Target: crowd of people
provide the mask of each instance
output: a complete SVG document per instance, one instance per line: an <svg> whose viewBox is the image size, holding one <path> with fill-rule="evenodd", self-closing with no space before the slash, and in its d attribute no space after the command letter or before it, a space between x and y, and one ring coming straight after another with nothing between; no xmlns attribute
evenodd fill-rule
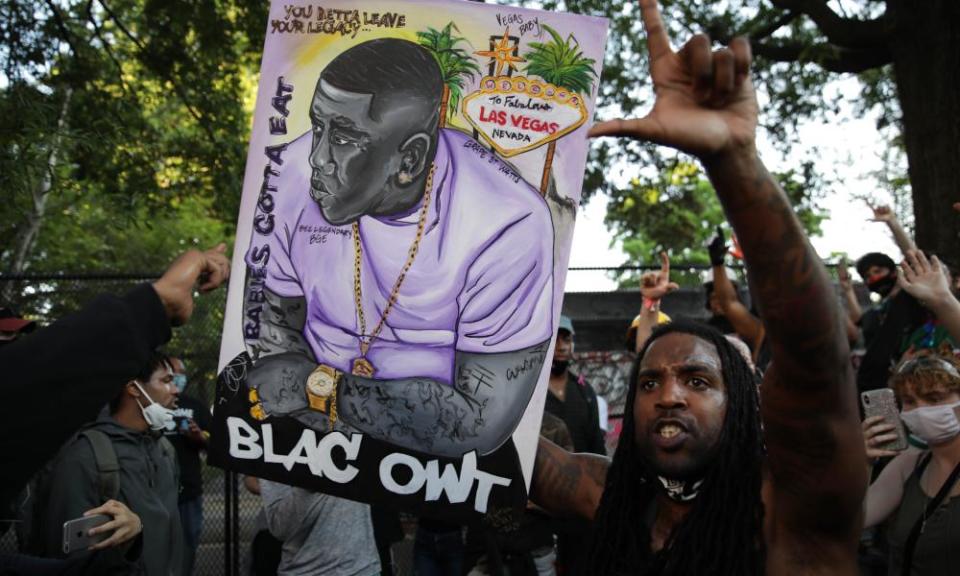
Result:
<svg viewBox="0 0 960 576"><path fill-rule="evenodd" d="M679 286L671 281L669 256L661 254L661 268L641 277L641 307L628 335L627 347L638 356L629 380L620 438L611 457L605 453L606 405L588 382L571 369L576 331L570 318L560 317L528 506L522 510L500 510L464 527L443 518L419 518L412 552L417 575L753 575L836 574L937 576L955 573L960 539L960 300L960 273L918 249L888 207L873 207L874 219L888 226L904 257L899 265L888 255L870 252L854 265L875 303L866 307L843 261L835 282L809 243L784 193L760 161L756 147L758 104L750 76L751 45L740 37L718 50L701 34L674 51L654 0L641 1L656 99L648 116L597 123L589 135L641 140L671 147L699 158L716 191L746 268L748 289L735 283L726 267L730 248L721 228L708 247L713 275L704 288L707 322L667 316L660 307ZM203 524L201 456L209 441L210 410L200 399L187 395L187 367L181 356L158 352L176 327L191 318L194 290L214 290L228 279L230 266L223 245L205 252L189 251L173 262L160 279L121 296L101 296L73 315L40 329L8 310L0 312L0 359L9 407L0 441L5 460L0 486L3 531L16 530L22 552L0 556L0 574L191 574ZM390 545L404 535L395 512L268 480L247 477L244 484L262 503L250 564L252 574L367 576L393 573Z"/></svg>

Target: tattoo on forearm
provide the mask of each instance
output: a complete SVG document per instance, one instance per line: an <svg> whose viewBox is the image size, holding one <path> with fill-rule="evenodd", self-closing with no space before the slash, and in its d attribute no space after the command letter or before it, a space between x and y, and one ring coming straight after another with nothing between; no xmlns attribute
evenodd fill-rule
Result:
<svg viewBox="0 0 960 576"><path fill-rule="evenodd" d="M484 423L483 410L487 401L468 397L450 387L435 381L423 379L413 379L386 383L350 378L343 387L341 412L350 424L377 437L401 444L411 444L429 450L440 444L454 444L478 437Z"/></svg>
<svg viewBox="0 0 960 576"><path fill-rule="evenodd" d="M588 518L593 516L605 483L610 460L595 455L571 454L560 448L541 440L535 460L531 495L534 502L548 510L560 514L577 513Z"/></svg>
<svg viewBox="0 0 960 576"><path fill-rule="evenodd" d="M345 423L373 436L403 446L447 456L458 456L473 449L486 453L500 445L512 432L523 413L539 377L549 341L515 352L488 354L457 353L452 384L425 378L410 378L382 381L344 375L340 385L339 411Z"/></svg>
<svg viewBox="0 0 960 576"><path fill-rule="evenodd" d="M816 370L825 365L832 365L843 347L838 309L824 269L818 257L808 242L785 195L760 162L756 160L754 177L750 186L738 187L736 198L724 198L729 217L735 224L739 240L746 253L750 280L771 342L782 350L786 350L795 358L809 358L808 368ZM810 386L820 385L815 377Z"/></svg>
<svg viewBox="0 0 960 576"><path fill-rule="evenodd" d="M609 470L610 462L608 459L601 457L594 457L585 461L584 468L591 481L602 490L606 483L607 474Z"/></svg>
<svg viewBox="0 0 960 576"><path fill-rule="evenodd" d="M571 454L566 458L557 458L555 454L538 451L535 463L536 493L550 500L557 496L572 496L582 479L583 471Z"/></svg>

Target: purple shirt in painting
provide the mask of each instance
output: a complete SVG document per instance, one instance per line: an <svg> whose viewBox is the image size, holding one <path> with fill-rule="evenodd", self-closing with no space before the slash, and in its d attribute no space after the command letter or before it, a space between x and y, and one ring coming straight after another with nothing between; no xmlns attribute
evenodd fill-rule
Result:
<svg viewBox="0 0 960 576"><path fill-rule="evenodd" d="M385 380L419 376L451 383L455 351L486 353L517 351L545 341L552 337L553 285L553 230L549 210L539 193L488 151L460 131L440 129L431 202L419 250L379 337L372 341L367 357L377 369L375 378ZM305 297L307 308L305 337L318 361L348 372L353 359L359 356L359 321L354 300L354 247L352 225L335 226L328 223L310 196L310 132L293 141L284 153L284 162L271 182L276 185L273 233L264 236L254 230L246 260L250 268L264 267L266 288L283 297ZM362 299L368 335L376 326L415 237L420 208L394 217L363 216L360 220ZM269 245L270 253L267 264L253 262L253 251Z"/></svg>

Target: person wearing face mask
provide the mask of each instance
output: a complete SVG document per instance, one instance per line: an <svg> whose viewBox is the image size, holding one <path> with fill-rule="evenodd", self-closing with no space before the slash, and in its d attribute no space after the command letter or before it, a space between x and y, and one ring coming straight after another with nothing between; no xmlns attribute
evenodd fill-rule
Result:
<svg viewBox="0 0 960 576"><path fill-rule="evenodd" d="M173 412L173 421L169 423L164 432L165 436L175 448L180 471L179 500L180 517L184 533L185 546L183 575L188 576L193 573L195 554L199 541L203 523L203 503L202 464L200 453L207 449L211 419L209 408L200 400L194 396L184 393L188 383L185 361L177 357L170 357L170 364L173 371L173 382L177 392L177 407Z"/></svg>
<svg viewBox="0 0 960 576"><path fill-rule="evenodd" d="M925 353L900 363L890 381L902 407L901 419L909 431L928 446L927 450L909 449L901 454L877 448L896 437L893 424L884 422L881 417L868 418L863 424L867 456L872 459L896 455L870 487L865 504L865 526L870 527L887 520L890 549L888 575L936 576L955 574L960 546L960 532L956 528L960 523L960 443L960 362L955 357Z"/></svg>
<svg viewBox="0 0 960 576"><path fill-rule="evenodd" d="M867 253L856 262L856 269L869 289L881 297L879 304L863 313L858 322L866 350L857 373L857 384L860 391L884 387L890 374L889 369L900 360L904 350L904 345L915 331L931 319L930 315L914 297L900 289L896 264L889 256L879 253Z"/></svg>
<svg viewBox="0 0 960 576"><path fill-rule="evenodd" d="M3 472L0 476L0 509L14 504L32 477L46 465L83 425L96 418L102 407L119 393L155 350L171 338L172 328L188 323L194 309L196 292L206 293L222 285L229 276L230 266L225 243L207 251L189 250L177 257L157 281L136 286L124 295L102 294L89 301L79 311L59 319L27 336L10 341L0 339L0 371L3 375L3 397L6 404L17 408L6 411L0 423L0 452L4 458ZM0 571L8 560L0 555ZM25 443L23 436L29 429L30 441ZM9 332L0 325L0 332Z"/></svg>
<svg viewBox="0 0 960 576"><path fill-rule="evenodd" d="M572 439L575 452L584 452L605 455L605 446L599 423L597 397L591 385L583 378L570 371L574 348L574 332L572 320L566 316L560 316L549 382L549 393L546 401L545 410L560 418L566 424Z"/></svg>
<svg viewBox="0 0 960 576"><path fill-rule="evenodd" d="M174 422L173 410L177 402L177 390L173 383L173 372L165 356L155 352L141 370L109 403L109 411L81 430L95 429L108 437L119 466L117 500L126 505L142 522L142 553L138 561L143 572L149 576L168 576L182 574L184 546L178 506L178 468L174 449L163 436L163 431ZM54 464L50 479L49 497L42 523L46 552L62 555L63 522L80 517L84 512L102 504L100 473L92 444L79 434L64 446Z"/></svg>

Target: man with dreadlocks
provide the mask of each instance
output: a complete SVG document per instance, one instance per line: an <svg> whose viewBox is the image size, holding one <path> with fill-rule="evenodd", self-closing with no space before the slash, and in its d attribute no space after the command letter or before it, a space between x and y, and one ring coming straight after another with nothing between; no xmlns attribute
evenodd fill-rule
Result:
<svg viewBox="0 0 960 576"><path fill-rule="evenodd" d="M595 520L589 573L598 576L627 575L714 576L857 574L856 555L866 478L854 383L842 319L825 269L807 241L784 193L758 160L755 143L758 107L749 74L751 55L748 41L735 38L728 48L712 51L708 37L696 35L678 53L672 50L655 1L643 0L641 6L656 97L652 112L643 118L605 122L594 127L591 136L625 136L671 146L701 159L744 252L750 280L771 345L773 360L761 383L735 348L721 334L706 326L678 322L656 329L641 351L629 391L622 435L611 464L598 456L570 454L542 439L532 483L532 499L552 512L574 512Z"/></svg>

